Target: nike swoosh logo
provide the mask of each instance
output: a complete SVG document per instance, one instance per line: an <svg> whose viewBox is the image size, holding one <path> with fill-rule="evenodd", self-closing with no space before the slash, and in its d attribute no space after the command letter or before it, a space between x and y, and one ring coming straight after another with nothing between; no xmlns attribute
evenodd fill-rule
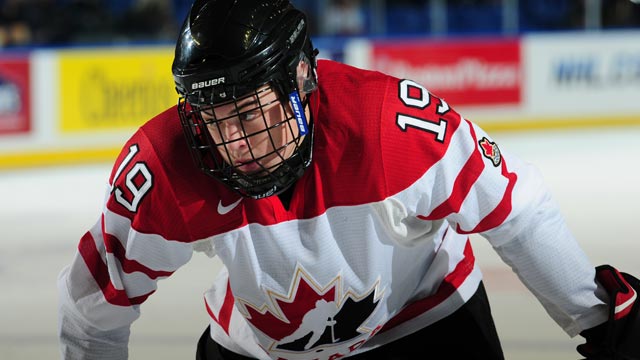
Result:
<svg viewBox="0 0 640 360"><path fill-rule="evenodd" d="M224 215L228 213L234 209L237 205L239 205L242 200L242 197L235 202L229 205L225 206L222 203L222 201L219 201L218 205L217 210L220 215Z"/></svg>

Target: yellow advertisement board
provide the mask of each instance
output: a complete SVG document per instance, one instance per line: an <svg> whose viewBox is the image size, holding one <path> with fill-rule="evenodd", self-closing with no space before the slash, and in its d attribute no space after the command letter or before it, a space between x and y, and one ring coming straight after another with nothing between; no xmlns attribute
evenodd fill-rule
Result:
<svg viewBox="0 0 640 360"><path fill-rule="evenodd" d="M60 132L65 133L111 130L127 128L136 128L154 116L178 102L171 73L171 65L173 58L173 49L168 47L147 49L116 49L76 50L62 51L59 58L60 108Z"/></svg>

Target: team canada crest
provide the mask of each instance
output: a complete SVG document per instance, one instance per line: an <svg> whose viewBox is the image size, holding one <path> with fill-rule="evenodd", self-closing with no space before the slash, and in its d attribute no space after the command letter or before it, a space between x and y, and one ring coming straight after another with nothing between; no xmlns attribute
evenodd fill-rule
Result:
<svg viewBox="0 0 640 360"><path fill-rule="evenodd" d="M496 143L489 140L484 136L479 142L480 147L484 156L492 161L493 165L496 167L500 165L501 161L501 154L499 149Z"/></svg>
<svg viewBox="0 0 640 360"><path fill-rule="evenodd" d="M241 299L235 299L241 304L238 308L252 326L267 337L266 343L262 341L264 349L274 358L283 359L336 359L345 356L359 347L380 329L381 325L370 326L369 321L379 304L382 293L379 289L379 278L365 293L358 293L349 289L342 294L341 276L337 277L323 287L314 280L302 269L298 267L287 295L267 290L268 304L257 306Z"/></svg>

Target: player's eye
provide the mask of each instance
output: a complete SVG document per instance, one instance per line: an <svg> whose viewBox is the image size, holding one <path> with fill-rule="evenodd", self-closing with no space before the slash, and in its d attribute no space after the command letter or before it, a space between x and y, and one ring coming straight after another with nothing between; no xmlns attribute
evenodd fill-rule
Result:
<svg viewBox="0 0 640 360"><path fill-rule="evenodd" d="M209 123L213 122L215 119L214 113L212 108L206 108L200 110L200 114L202 118L203 121L208 124Z"/></svg>
<svg viewBox="0 0 640 360"><path fill-rule="evenodd" d="M253 111L249 111L238 114L238 117L241 121L246 122L254 120L258 118L260 112L255 110Z"/></svg>

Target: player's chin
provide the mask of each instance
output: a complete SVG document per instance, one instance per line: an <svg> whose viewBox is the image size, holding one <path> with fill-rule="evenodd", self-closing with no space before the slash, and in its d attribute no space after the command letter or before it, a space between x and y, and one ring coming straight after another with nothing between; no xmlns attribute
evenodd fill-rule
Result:
<svg viewBox="0 0 640 360"><path fill-rule="evenodd" d="M267 175L284 164L283 158L277 154L273 153L260 159L245 159L235 162L234 168L239 172L245 175L258 177Z"/></svg>
<svg viewBox="0 0 640 360"><path fill-rule="evenodd" d="M265 169L256 161L252 161L248 162L242 162L238 163L234 166L237 171L243 174L248 175L257 175L262 172L265 172Z"/></svg>

